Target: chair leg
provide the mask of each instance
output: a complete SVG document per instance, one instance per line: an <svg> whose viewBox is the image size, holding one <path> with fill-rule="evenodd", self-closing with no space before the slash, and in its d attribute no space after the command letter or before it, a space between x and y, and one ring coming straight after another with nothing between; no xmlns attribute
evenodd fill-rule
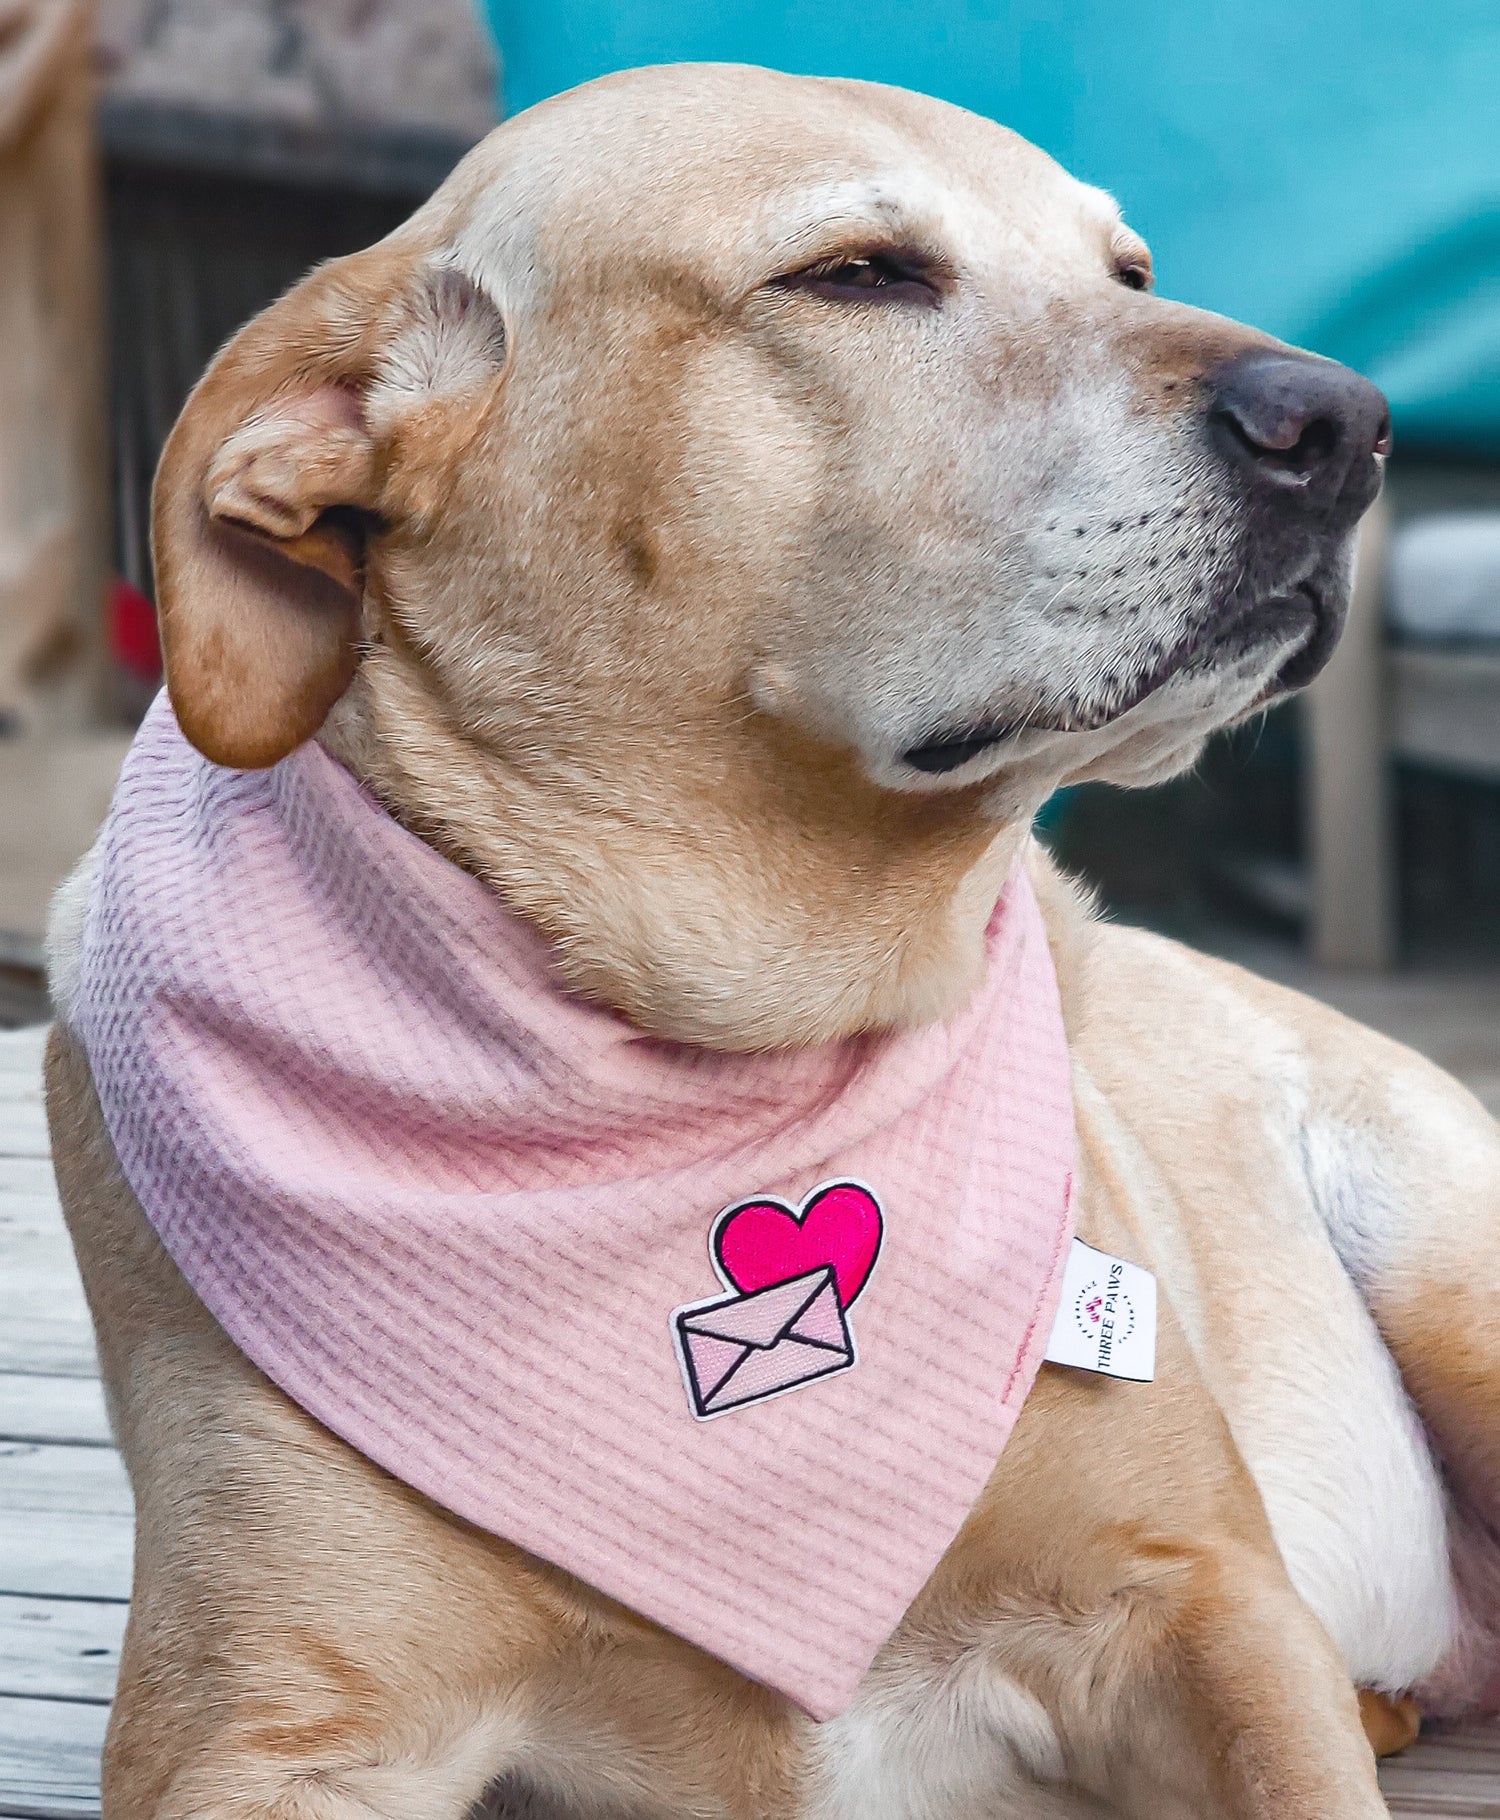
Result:
<svg viewBox="0 0 1500 1820"><path fill-rule="evenodd" d="M1346 631L1332 661L1305 698L1307 758L1304 793L1311 885L1310 944L1314 960L1328 966L1385 970L1394 964L1397 940L1395 856L1393 802L1387 744L1383 601L1389 514L1383 498L1369 511L1359 531L1354 588Z"/></svg>

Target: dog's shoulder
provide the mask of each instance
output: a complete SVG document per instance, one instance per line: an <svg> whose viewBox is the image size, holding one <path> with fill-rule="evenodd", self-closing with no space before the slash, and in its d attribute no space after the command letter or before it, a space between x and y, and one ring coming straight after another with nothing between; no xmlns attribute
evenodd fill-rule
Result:
<svg viewBox="0 0 1500 1820"><path fill-rule="evenodd" d="M1401 1198L1476 1171L1500 1184L1500 1124L1473 1093L1430 1058L1304 992L1151 932L1105 922L1079 893L1038 891L1049 925L1076 1070L1113 1100L1177 1127L1221 1119L1236 1108L1256 1110L1267 1129L1302 1156L1311 1179L1326 1174L1324 1152L1337 1151L1339 1177L1381 1178Z"/></svg>

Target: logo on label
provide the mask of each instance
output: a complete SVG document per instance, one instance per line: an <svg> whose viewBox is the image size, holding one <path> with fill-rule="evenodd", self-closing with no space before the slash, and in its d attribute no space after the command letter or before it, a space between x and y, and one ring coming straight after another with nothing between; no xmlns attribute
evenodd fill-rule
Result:
<svg viewBox="0 0 1500 1820"><path fill-rule="evenodd" d="M1106 1276L1092 1278L1080 1288L1074 1300L1074 1320L1080 1334L1098 1347L1098 1369L1107 1371L1115 1348L1129 1340L1135 1329L1136 1313L1133 1300L1124 1287L1124 1267L1119 1260L1111 1260Z"/></svg>
<svg viewBox="0 0 1500 1820"><path fill-rule="evenodd" d="M1150 1271L1092 1247L1075 1237L1069 1250L1045 1358L1049 1362L1137 1382L1150 1382L1154 1376L1157 1308L1157 1285Z"/></svg>
<svg viewBox="0 0 1500 1820"><path fill-rule="evenodd" d="M716 1273L733 1293L677 1308L670 1317L674 1344L693 1416L700 1421L777 1396L853 1367L857 1360L847 1315L876 1264L883 1234L883 1216L875 1194L861 1182L833 1181L814 1190L799 1207L765 1195L729 1206L714 1221L708 1245Z"/></svg>

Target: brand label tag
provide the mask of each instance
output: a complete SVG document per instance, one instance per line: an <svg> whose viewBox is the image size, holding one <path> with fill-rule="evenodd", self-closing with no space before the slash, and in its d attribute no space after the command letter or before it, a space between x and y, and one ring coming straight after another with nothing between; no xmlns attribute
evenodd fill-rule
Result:
<svg viewBox="0 0 1500 1820"><path fill-rule="evenodd" d="M1046 1361L1137 1382L1150 1382L1154 1377L1158 1287L1154 1275L1141 1267L1091 1247L1074 1238L1065 1270L1061 1297L1045 1356Z"/></svg>

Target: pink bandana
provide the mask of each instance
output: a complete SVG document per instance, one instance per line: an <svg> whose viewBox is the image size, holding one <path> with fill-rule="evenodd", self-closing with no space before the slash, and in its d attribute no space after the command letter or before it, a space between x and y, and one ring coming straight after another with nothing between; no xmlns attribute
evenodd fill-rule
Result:
<svg viewBox="0 0 1500 1820"><path fill-rule="evenodd" d="M788 1696L817 1718L839 1712L982 1493L1032 1383L1048 1336L1071 1232L1072 1115L1068 1058L1049 951L1029 881L1018 866L991 921L985 983L952 1023L799 1051L739 1057L667 1044L560 990L541 942L482 885L403 830L314 742L264 773L220 770L188 747L163 697L152 710L126 763L106 832L88 921L78 1024L123 1171L181 1272L234 1341L288 1396L374 1461L463 1518L547 1559Z"/></svg>

